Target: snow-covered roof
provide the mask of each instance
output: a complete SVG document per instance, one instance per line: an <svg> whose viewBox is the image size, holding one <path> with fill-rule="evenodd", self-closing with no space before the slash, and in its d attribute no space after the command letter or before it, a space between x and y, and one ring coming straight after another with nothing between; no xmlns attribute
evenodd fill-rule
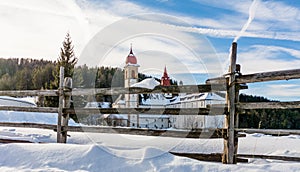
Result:
<svg viewBox="0 0 300 172"><path fill-rule="evenodd" d="M127 66L133 66L140 67L140 65L136 64L129 63L125 64L125 68Z"/></svg>
<svg viewBox="0 0 300 172"><path fill-rule="evenodd" d="M222 97L215 93L197 93L193 94L189 94L181 96L179 96L177 100L175 100L171 101L172 104L182 102L200 101L210 100L221 101L225 101L225 98Z"/></svg>
<svg viewBox="0 0 300 172"><path fill-rule="evenodd" d="M212 100L225 101L225 98L224 98L219 95L215 93L204 93L204 96L202 96L204 100Z"/></svg>
<svg viewBox="0 0 300 172"><path fill-rule="evenodd" d="M0 106L38 106L33 102L34 101L28 98L16 98L8 96L0 96Z"/></svg>
<svg viewBox="0 0 300 172"><path fill-rule="evenodd" d="M152 118L157 119L157 118L159 119L164 118L162 119L167 119L171 117L168 115L161 115L147 114L141 114L140 113L139 118Z"/></svg>
<svg viewBox="0 0 300 172"><path fill-rule="evenodd" d="M153 78L147 78L145 79L140 82L136 83L131 86L132 87L144 88L153 89L157 86L161 84Z"/></svg>
<svg viewBox="0 0 300 172"><path fill-rule="evenodd" d="M174 98L169 99L164 96L164 94L149 94L149 99L148 97L145 101L143 98L142 103L144 105L167 105L181 103L186 103L194 101L206 101L210 100L219 101L225 101L225 98L222 97L215 93L199 93L195 94L190 94L178 96L172 97Z"/></svg>
<svg viewBox="0 0 300 172"><path fill-rule="evenodd" d="M88 102L85 107L86 108L109 108L110 106L110 102Z"/></svg>
<svg viewBox="0 0 300 172"><path fill-rule="evenodd" d="M155 94L149 94L149 97L145 100L146 99L142 98L142 104L145 105L165 105L170 103L170 101L169 100L165 98L163 94L159 94L157 93ZM143 98L143 95L142 96Z"/></svg>
<svg viewBox="0 0 300 172"><path fill-rule="evenodd" d="M103 114L102 117L104 118L119 119L127 120L128 119L128 115L122 114Z"/></svg>

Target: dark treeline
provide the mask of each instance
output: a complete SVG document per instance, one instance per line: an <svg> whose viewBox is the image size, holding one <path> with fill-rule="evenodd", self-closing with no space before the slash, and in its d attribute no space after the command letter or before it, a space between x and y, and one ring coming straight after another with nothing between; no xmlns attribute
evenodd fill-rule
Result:
<svg viewBox="0 0 300 172"><path fill-rule="evenodd" d="M50 83L54 79L52 74L55 67L57 63L53 62L44 60L40 60L26 59L22 58L20 59L14 58L12 59L0 59L0 90L28 90L46 88L50 88Z"/></svg>
<svg viewBox="0 0 300 172"><path fill-rule="evenodd" d="M58 63L50 61L31 59L23 59L14 58L8 59L0 58L0 90L34 90L43 88L46 89L52 89L50 83L54 82L55 69ZM76 66L74 70L73 80L74 87L89 88L99 88L120 87L124 87L124 72L121 68L103 67L89 67L85 65L80 66ZM151 77L140 73L138 79L142 80L149 77Z"/></svg>
<svg viewBox="0 0 300 172"><path fill-rule="evenodd" d="M258 110L246 110L245 113L239 115L239 127L242 128L251 128L272 129L300 129L300 111L297 109L260 109ZM254 96L250 95L240 94L239 98L241 103L242 102L269 102L272 101L268 99L260 96Z"/></svg>
<svg viewBox="0 0 300 172"><path fill-rule="evenodd" d="M28 90L51 89L57 89L56 85L58 85L57 70L57 62L48 61L41 59L42 60L28 59L19 59L15 58L7 59L0 58L0 90ZM78 88L101 88L120 87L124 87L124 73L123 69L110 67L89 67L86 65L79 66L75 66L74 70L73 79L73 87ZM101 97L97 96L95 101L108 101L112 102L112 99L109 97ZM139 73L139 81L151 77L141 73ZM56 106L56 104L47 103L46 106ZM176 81L170 80L173 85L178 83ZM159 79L155 78L156 80L160 81Z"/></svg>

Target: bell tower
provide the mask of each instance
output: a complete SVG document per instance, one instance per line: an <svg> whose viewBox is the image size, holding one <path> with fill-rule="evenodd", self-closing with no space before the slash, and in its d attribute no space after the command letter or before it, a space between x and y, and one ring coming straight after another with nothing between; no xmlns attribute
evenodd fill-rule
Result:
<svg viewBox="0 0 300 172"><path fill-rule="evenodd" d="M124 79L125 83L124 84L125 88L128 88L134 84L138 82L138 68L140 67L137 63L137 59L133 53L132 46L132 44L130 50L128 57L127 55L124 68ZM134 94L125 94L125 107L129 108L129 107L133 108L138 107L138 95Z"/></svg>
<svg viewBox="0 0 300 172"><path fill-rule="evenodd" d="M161 78L161 85L164 86L170 86L171 84L170 83L170 79L167 72L166 66L165 65L163 76Z"/></svg>

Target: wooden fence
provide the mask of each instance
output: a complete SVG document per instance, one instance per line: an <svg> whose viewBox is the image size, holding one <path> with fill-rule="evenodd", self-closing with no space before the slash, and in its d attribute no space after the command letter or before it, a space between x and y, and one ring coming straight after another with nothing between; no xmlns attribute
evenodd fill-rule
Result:
<svg viewBox="0 0 300 172"><path fill-rule="evenodd" d="M300 69L259 73L244 75L240 74L240 66L236 64L237 44L232 43L231 63L228 73L221 77L209 79L202 85L170 86L168 87L158 86L153 89L137 88L116 88L84 89L72 89L72 78L64 77L63 66L60 70L60 86L58 90L36 90L14 91L0 91L0 95L15 96L59 96L59 108L43 107L16 107L0 106L0 110L7 110L33 112L54 112L58 113L58 121L57 125L38 124L30 123L16 123L0 122L0 126L39 128L52 129L57 131L57 142L66 144L68 131L83 132L92 132L111 133L128 134L152 136L199 138L224 138L224 151L222 155L222 162L232 164L237 162L238 137L245 136L238 132L254 133L253 132L269 134L300 134L300 130L267 130L239 129L238 124L238 120L239 112L245 109L265 109L270 108L275 109L300 108L300 102L274 102L252 103L240 103L238 99L239 95L239 90L248 88L245 84L249 83L279 80L300 79ZM226 114L226 124L224 128L215 130L199 129L183 131L169 130L162 130L138 128L94 127L86 127L68 126L68 122L70 114L129 114L136 113L145 114L149 113L149 108L70 108L71 96L92 95L109 95L132 94L161 93L194 93L196 89L197 92L215 92L226 91L226 105L212 105L206 108L151 108L151 114L188 115L193 114L203 115Z"/></svg>

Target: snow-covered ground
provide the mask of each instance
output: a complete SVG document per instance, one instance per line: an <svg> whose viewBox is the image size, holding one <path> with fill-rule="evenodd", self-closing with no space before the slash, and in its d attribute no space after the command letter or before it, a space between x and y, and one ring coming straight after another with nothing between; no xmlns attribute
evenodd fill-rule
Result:
<svg viewBox="0 0 300 172"><path fill-rule="evenodd" d="M175 156L169 153L169 151L180 152L220 153L223 149L223 139L185 139L161 137L125 135L121 134L85 133L68 132L69 135L67 144L56 144L56 133L50 130L23 128L5 127L0 127L0 138L6 138L28 140L36 143L30 144L26 143L0 144L0 171L102 171L177 171L280 171L300 171L300 163L274 160L251 159L249 163L239 163L236 165L226 165L219 163L199 161L187 158ZM276 137L259 134L247 134L246 138L240 138L238 154L255 154L276 155L293 156L300 157L300 136L292 135L288 136ZM36 122L41 120L36 117L31 117L24 113L15 115L20 117L9 121L15 121L22 122L21 115L28 122ZM56 123L56 115L47 114L37 114L45 119L46 123ZM7 113L1 112L0 116L8 115ZM10 114L15 114L15 112L10 112ZM1 121L5 120L3 116ZM38 142L48 143L43 144Z"/></svg>

